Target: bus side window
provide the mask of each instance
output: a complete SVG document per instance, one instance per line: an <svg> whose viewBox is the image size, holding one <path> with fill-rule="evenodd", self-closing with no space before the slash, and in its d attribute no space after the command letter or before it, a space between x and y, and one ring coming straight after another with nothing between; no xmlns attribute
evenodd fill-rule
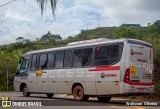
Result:
<svg viewBox="0 0 160 109"><path fill-rule="evenodd" d="M115 63L118 62L120 56L119 55L119 44L115 45L104 46L96 47L95 50L95 56L94 57L95 61L94 65L96 66L105 65L110 65Z"/></svg>
<svg viewBox="0 0 160 109"><path fill-rule="evenodd" d="M74 58L73 63L73 67L79 67L88 66L92 66L93 58L92 60L93 50L92 48L86 48L84 49L80 49L74 50L74 56L73 60Z"/></svg>
<svg viewBox="0 0 160 109"><path fill-rule="evenodd" d="M47 64L47 69L53 69L54 67L55 54L56 53L48 53L48 57L47 61L48 59Z"/></svg>
<svg viewBox="0 0 160 109"><path fill-rule="evenodd" d="M31 66L30 69L32 70L36 70L37 57L36 53L35 55L32 56Z"/></svg>
<svg viewBox="0 0 160 109"><path fill-rule="evenodd" d="M83 66L83 54L84 50L82 49L76 49L75 51L74 49L74 54L73 63L73 67L78 67L76 68L81 67Z"/></svg>
<svg viewBox="0 0 160 109"><path fill-rule="evenodd" d="M67 68L71 67L72 63L72 51L70 49L69 51L65 51L64 62L64 67Z"/></svg>
<svg viewBox="0 0 160 109"><path fill-rule="evenodd" d="M39 62L39 69L46 69L47 67L47 54L45 53L41 54L40 53Z"/></svg>
<svg viewBox="0 0 160 109"><path fill-rule="evenodd" d="M83 62L83 66L92 66L92 61L93 61L92 57L93 53L93 49L91 48L85 48L84 51L84 57Z"/></svg>
<svg viewBox="0 0 160 109"><path fill-rule="evenodd" d="M119 45L110 45L109 47L108 45L108 50L107 55L108 63L109 65L114 63L118 61L119 57Z"/></svg>
<svg viewBox="0 0 160 109"><path fill-rule="evenodd" d="M96 66L103 65L107 65L107 47L105 46L100 46L95 48L94 61L95 59L94 65Z"/></svg>
<svg viewBox="0 0 160 109"><path fill-rule="evenodd" d="M57 52L56 54L55 67L56 68L63 68L63 64L64 52L60 51L61 52Z"/></svg>

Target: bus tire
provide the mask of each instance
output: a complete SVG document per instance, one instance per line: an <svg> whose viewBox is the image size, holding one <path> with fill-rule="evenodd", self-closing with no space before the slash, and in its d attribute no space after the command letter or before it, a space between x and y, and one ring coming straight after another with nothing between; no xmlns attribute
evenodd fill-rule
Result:
<svg viewBox="0 0 160 109"><path fill-rule="evenodd" d="M111 99L111 97L97 97L97 99L101 102L109 102Z"/></svg>
<svg viewBox="0 0 160 109"><path fill-rule="evenodd" d="M47 94L46 94L48 98L52 98L54 94L49 93Z"/></svg>
<svg viewBox="0 0 160 109"><path fill-rule="evenodd" d="M76 86L73 90L73 94L74 100L79 101L86 101L90 98L88 97L90 96L84 95L84 91L82 87L83 86Z"/></svg>
<svg viewBox="0 0 160 109"><path fill-rule="evenodd" d="M23 96L25 97L29 97L30 95L29 91L28 90L27 85L24 85L23 90Z"/></svg>

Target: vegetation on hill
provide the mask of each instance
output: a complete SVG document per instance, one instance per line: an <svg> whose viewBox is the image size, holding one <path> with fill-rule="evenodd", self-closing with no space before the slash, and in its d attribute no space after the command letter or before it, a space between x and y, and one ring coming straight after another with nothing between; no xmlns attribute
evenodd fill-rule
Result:
<svg viewBox="0 0 160 109"><path fill-rule="evenodd" d="M32 50L35 50L47 48L52 48L56 47L65 46L70 42L82 40L98 38L108 38L112 39L123 38L131 38L143 40L148 42L152 44L153 45L154 55L154 75L155 89L155 93L160 93L160 21L156 21L154 24L150 24L149 23L147 27L128 27L124 26L116 27L99 27L95 29L89 30L81 30L81 33L73 37L74 36L69 36L65 39L62 39L60 35L56 35L49 32L34 41L32 41L29 39L25 39L21 37L16 38L17 42L5 45L1 45L0 48L0 90L6 90L6 70L8 67L9 75L9 80L10 86L12 86L13 78L16 72L16 69L19 58L25 53ZM10 90L13 90L13 87L9 87Z"/></svg>

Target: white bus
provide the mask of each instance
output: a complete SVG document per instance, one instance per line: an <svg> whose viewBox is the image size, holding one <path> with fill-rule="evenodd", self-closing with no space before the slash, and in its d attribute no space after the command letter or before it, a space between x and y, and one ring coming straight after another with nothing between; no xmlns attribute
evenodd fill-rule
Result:
<svg viewBox="0 0 160 109"><path fill-rule="evenodd" d="M152 45L146 42L140 40L132 39L122 39L112 40L102 38L98 39L87 40L69 43L68 46L64 47L55 48L39 50L29 52L25 54L20 59L16 75L14 79L14 87L15 91L22 91L24 96L28 96L32 93L40 93L47 94L47 96L51 98L54 94L73 94L74 99L79 101L84 100L88 100L89 97L97 97L98 100L102 102L106 102L110 100L112 96L148 94L153 93L153 54Z"/></svg>

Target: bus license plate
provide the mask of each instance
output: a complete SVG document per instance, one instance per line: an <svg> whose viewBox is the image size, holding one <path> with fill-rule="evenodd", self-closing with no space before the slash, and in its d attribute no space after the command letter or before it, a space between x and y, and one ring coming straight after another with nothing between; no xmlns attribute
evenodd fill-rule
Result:
<svg viewBox="0 0 160 109"><path fill-rule="evenodd" d="M139 89L139 92L144 92L144 89Z"/></svg>
<svg viewBox="0 0 160 109"><path fill-rule="evenodd" d="M130 66L130 75L136 75L136 67L134 66Z"/></svg>

